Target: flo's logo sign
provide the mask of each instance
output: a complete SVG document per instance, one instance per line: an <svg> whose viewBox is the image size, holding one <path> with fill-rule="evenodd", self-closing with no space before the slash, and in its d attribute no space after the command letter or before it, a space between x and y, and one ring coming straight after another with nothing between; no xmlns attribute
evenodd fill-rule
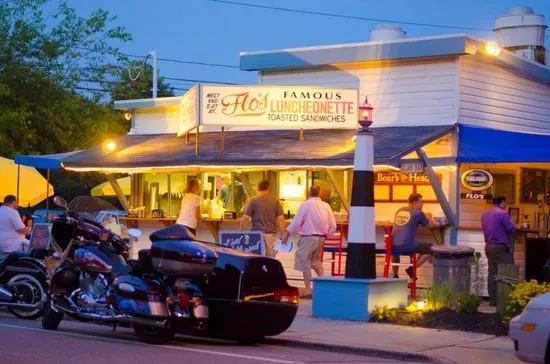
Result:
<svg viewBox="0 0 550 364"><path fill-rule="evenodd" d="M472 191L481 191L485 190L489 188L493 185L494 180L492 175L487 171L480 169L474 169L463 172L461 180L462 185Z"/></svg>

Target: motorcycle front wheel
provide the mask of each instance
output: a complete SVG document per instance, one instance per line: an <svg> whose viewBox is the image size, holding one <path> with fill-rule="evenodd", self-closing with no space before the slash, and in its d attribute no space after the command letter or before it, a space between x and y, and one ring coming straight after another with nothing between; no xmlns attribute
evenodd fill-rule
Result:
<svg viewBox="0 0 550 364"><path fill-rule="evenodd" d="M45 289L38 279L28 274L19 274L14 276L8 281L7 285L12 291L16 303L27 304L35 304L46 301L46 297ZM43 308L30 309L9 307L8 311L19 319L33 320L43 315Z"/></svg>
<svg viewBox="0 0 550 364"><path fill-rule="evenodd" d="M149 326L139 325L134 324L133 326L135 334L141 341L149 344L158 345L165 344L171 341L175 334L175 330L171 327L165 328L161 328Z"/></svg>

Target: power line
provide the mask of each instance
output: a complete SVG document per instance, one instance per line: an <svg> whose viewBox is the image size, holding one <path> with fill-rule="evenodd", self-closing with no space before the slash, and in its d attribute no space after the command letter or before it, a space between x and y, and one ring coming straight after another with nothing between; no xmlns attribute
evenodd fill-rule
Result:
<svg viewBox="0 0 550 364"><path fill-rule="evenodd" d="M282 11L304 14L322 16L352 20L357 20L373 22L395 23L398 24L429 27L451 29L470 30L475 31L490 32L490 29L470 27L438 24L422 23L408 21L404 21L392 19L373 18L356 16L315 11L311 11L299 9L288 8L239 2L226 0L205 0L212 2L238 6L271 10Z"/></svg>
<svg viewBox="0 0 550 364"><path fill-rule="evenodd" d="M178 81L182 81L194 83L211 83L229 85L237 85L237 83L223 82L216 81L212 80L204 80L192 79L180 78L168 77L164 77L164 79L169 80Z"/></svg>

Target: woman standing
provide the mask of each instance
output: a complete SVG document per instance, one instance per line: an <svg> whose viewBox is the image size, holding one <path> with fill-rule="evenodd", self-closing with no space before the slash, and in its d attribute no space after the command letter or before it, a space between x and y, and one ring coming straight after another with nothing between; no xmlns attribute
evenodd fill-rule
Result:
<svg viewBox="0 0 550 364"><path fill-rule="evenodd" d="M181 209L180 214L176 223L182 225L186 227L196 236L196 228L197 224L200 219L201 215L200 210L200 196L198 195L200 187L197 179L192 179L188 181L184 196L182 200Z"/></svg>

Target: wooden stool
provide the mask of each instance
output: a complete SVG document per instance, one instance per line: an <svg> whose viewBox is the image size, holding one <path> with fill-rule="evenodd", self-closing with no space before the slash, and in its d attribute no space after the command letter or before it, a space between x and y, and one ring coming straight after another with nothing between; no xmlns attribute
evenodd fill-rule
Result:
<svg viewBox="0 0 550 364"><path fill-rule="evenodd" d="M411 262L407 263L393 263L391 260L392 256L402 256L398 250L393 250L392 247L392 237L391 239L392 227L387 225L384 229L385 255L384 267L384 271L383 276L387 278L389 275L390 267L398 266L399 267L412 267L412 273L413 277L412 281L408 283L408 287L409 287L411 291L411 295L412 299L416 299L416 295L417 265L416 253L414 252L411 254L405 254L405 256L409 256Z"/></svg>

